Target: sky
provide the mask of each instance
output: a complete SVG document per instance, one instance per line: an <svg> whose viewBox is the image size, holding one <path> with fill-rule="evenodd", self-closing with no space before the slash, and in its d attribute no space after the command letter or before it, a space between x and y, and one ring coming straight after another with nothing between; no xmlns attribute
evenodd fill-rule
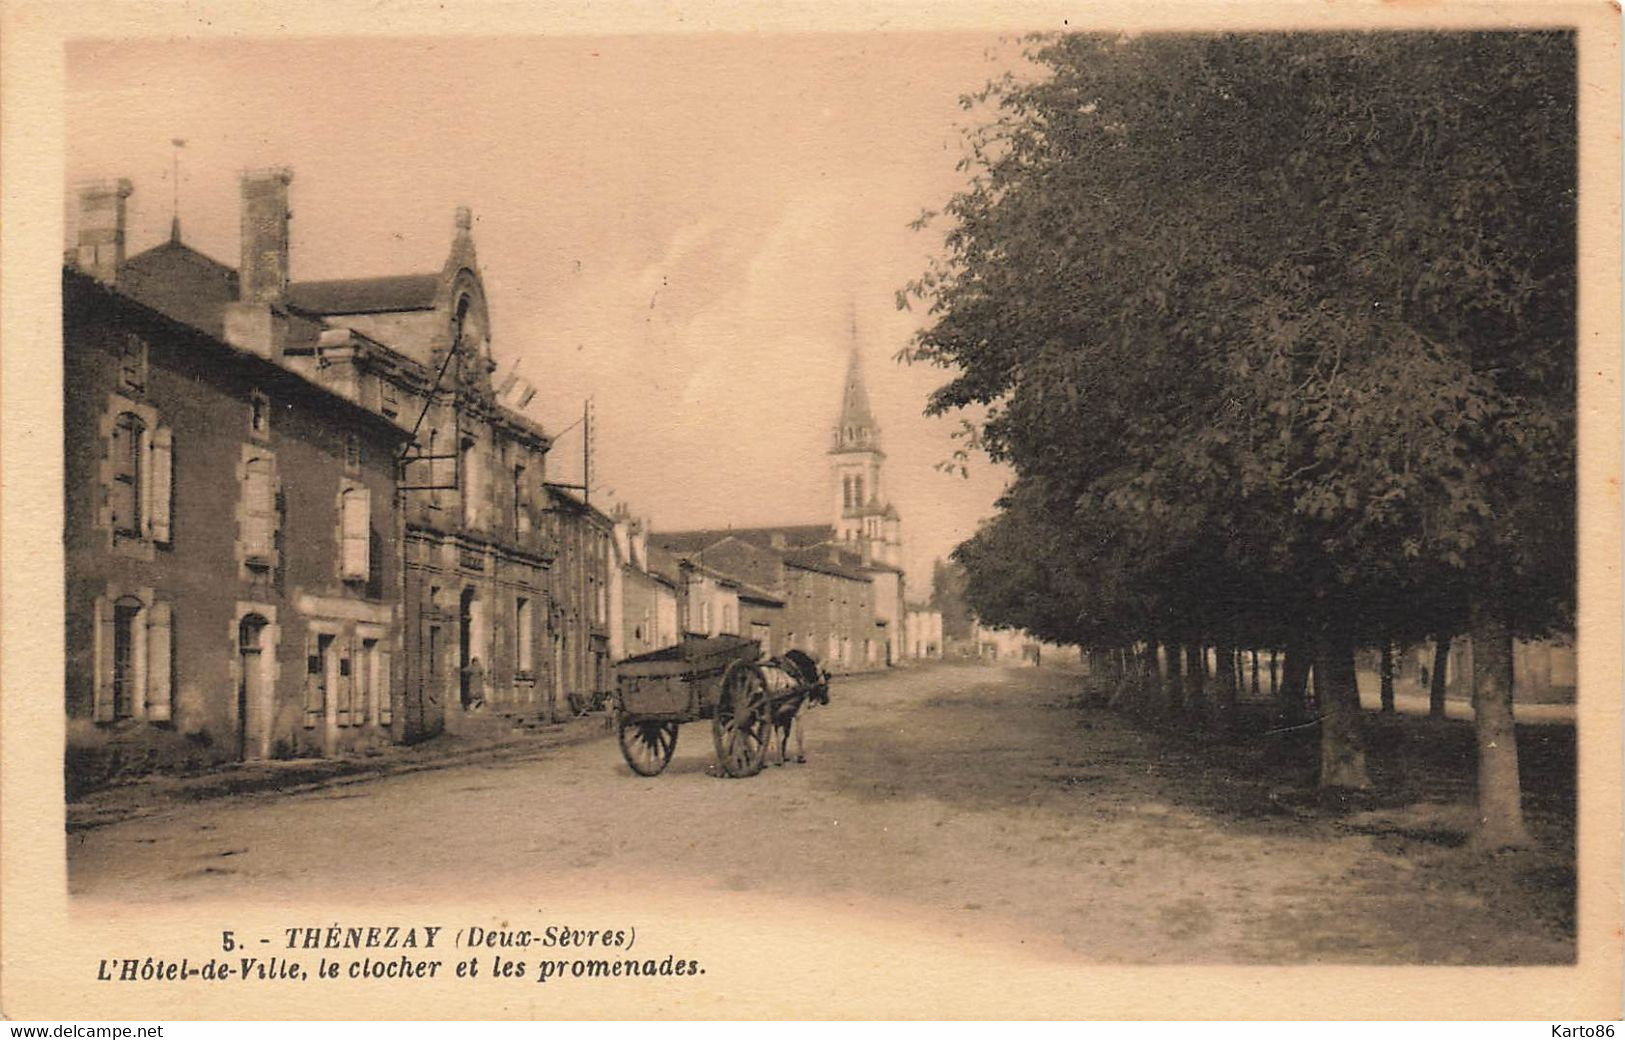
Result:
<svg viewBox="0 0 1625 1040"><path fill-rule="evenodd" d="M941 225L917 232L908 226L925 209L939 209L964 182L960 97L1003 70L1012 49L990 33L716 34L606 37L133 40L74 42L67 49L66 144L68 235L74 234L74 185L99 178L130 178L130 253L164 242L175 205L171 139L181 138L178 213L186 243L235 267L238 261L237 171L268 165L291 166L291 264L295 281L438 270L451 244L455 207L469 205L490 308L494 356L539 388L527 413L551 431L564 431L594 399L594 504L626 503L661 529L831 520L828 448L856 323L858 346L885 450L888 493L903 517L911 598L927 591L931 562L975 531L1010 475L982 458L967 477L941 472L959 417L925 418L925 399L950 373L894 360L927 316L895 308L895 294L941 250ZM549 461L550 480L580 480L580 427L562 434Z"/></svg>

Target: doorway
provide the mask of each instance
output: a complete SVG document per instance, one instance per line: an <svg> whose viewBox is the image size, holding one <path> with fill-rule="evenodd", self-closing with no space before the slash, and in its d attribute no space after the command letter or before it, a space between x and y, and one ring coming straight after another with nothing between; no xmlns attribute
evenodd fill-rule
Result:
<svg viewBox="0 0 1625 1040"><path fill-rule="evenodd" d="M242 617L238 627L238 691L237 705L239 758L244 761L266 757L265 695L264 638L267 622L264 617L252 613Z"/></svg>

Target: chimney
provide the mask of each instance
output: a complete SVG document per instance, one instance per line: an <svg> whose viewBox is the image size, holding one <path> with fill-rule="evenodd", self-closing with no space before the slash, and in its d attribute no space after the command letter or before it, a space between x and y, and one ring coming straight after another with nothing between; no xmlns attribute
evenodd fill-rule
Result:
<svg viewBox="0 0 1625 1040"><path fill-rule="evenodd" d="M79 198L78 242L76 260L78 269L106 284L115 284L117 273L125 258L126 214L126 200L133 190L129 180L121 179L95 182L81 187Z"/></svg>
<svg viewBox="0 0 1625 1040"><path fill-rule="evenodd" d="M275 167L241 174L241 260L237 301L227 305L224 317L224 338L233 345L271 359L279 359L287 336L287 317L281 306L285 299L289 280L288 186L293 174L287 167Z"/></svg>
<svg viewBox="0 0 1625 1040"><path fill-rule="evenodd" d="M239 299L244 302L267 303L282 302L290 280L288 187L293 176L288 167L273 167L268 169L245 171L241 176L241 262L239 274Z"/></svg>

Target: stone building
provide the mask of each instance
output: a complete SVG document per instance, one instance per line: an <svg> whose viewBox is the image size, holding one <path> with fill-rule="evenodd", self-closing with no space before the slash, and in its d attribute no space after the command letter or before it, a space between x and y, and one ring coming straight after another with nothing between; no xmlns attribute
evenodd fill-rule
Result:
<svg viewBox="0 0 1625 1040"><path fill-rule="evenodd" d="M549 712L556 677L546 650L552 637L548 573L553 553L544 528L547 434L507 404L493 381L491 324L467 210L457 210L447 259L436 271L319 281L294 281L289 245L291 171L276 167L241 174L240 265L235 269L184 245L176 225L169 242L124 261L121 216L114 234L109 213L122 213L122 197L88 196L75 263L157 311L282 371L282 379L345 407L329 411L321 437L336 438L344 465L388 469L389 487L372 487L371 516L387 603L344 607L341 629L332 634L340 679L350 667L341 651L357 626L389 624L394 647L390 734L400 740L418 740L461 725L476 714ZM394 430L405 443L387 452L352 443L372 429ZM306 471L277 457L274 476L284 494ZM320 634L303 665L313 677L326 675ZM278 559L305 553L307 533L290 534ZM276 418L283 404L265 392L250 401ZM287 630L270 628L286 644Z"/></svg>
<svg viewBox="0 0 1625 1040"><path fill-rule="evenodd" d="M576 712L601 704L613 687L611 640L612 623L610 608L611 576L614 569L614 519L569 492L557 487L548 487L546 523L549 543L555 547L552 608L548 621L554 680L553 697L558 709Z"/></svg>
<svg viewBox="0 0 1625 1040"><path fill-rule="evenodd" d="M409 438L408 430L280 364L283 348L314 347L323 332L319 323L286 315L275 338L228 342L232 311L261 289L260 283L188 248L175 225L168 241L135 256L125 256L125 209L131 186L123 181L86 187L80 194L78 238L63 279L66 700L70 789L124 770L143 770L168 763L324 755L400 738L404 731L399 614L403 572L396 550L396 459Z"/></svg>

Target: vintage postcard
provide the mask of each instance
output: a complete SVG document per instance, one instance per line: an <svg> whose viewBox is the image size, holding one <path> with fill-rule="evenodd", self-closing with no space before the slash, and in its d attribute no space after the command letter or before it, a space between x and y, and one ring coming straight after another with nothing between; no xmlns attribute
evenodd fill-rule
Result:
<svg viewBox="0 0 1625 1040"><path fill-rule="evenodd" d="M553 1018L1616 1019L1620 1011L1620 18L1612 4L688 5L6 4L3 39L3 706L0 1009L9 1019Z"/></svg>

